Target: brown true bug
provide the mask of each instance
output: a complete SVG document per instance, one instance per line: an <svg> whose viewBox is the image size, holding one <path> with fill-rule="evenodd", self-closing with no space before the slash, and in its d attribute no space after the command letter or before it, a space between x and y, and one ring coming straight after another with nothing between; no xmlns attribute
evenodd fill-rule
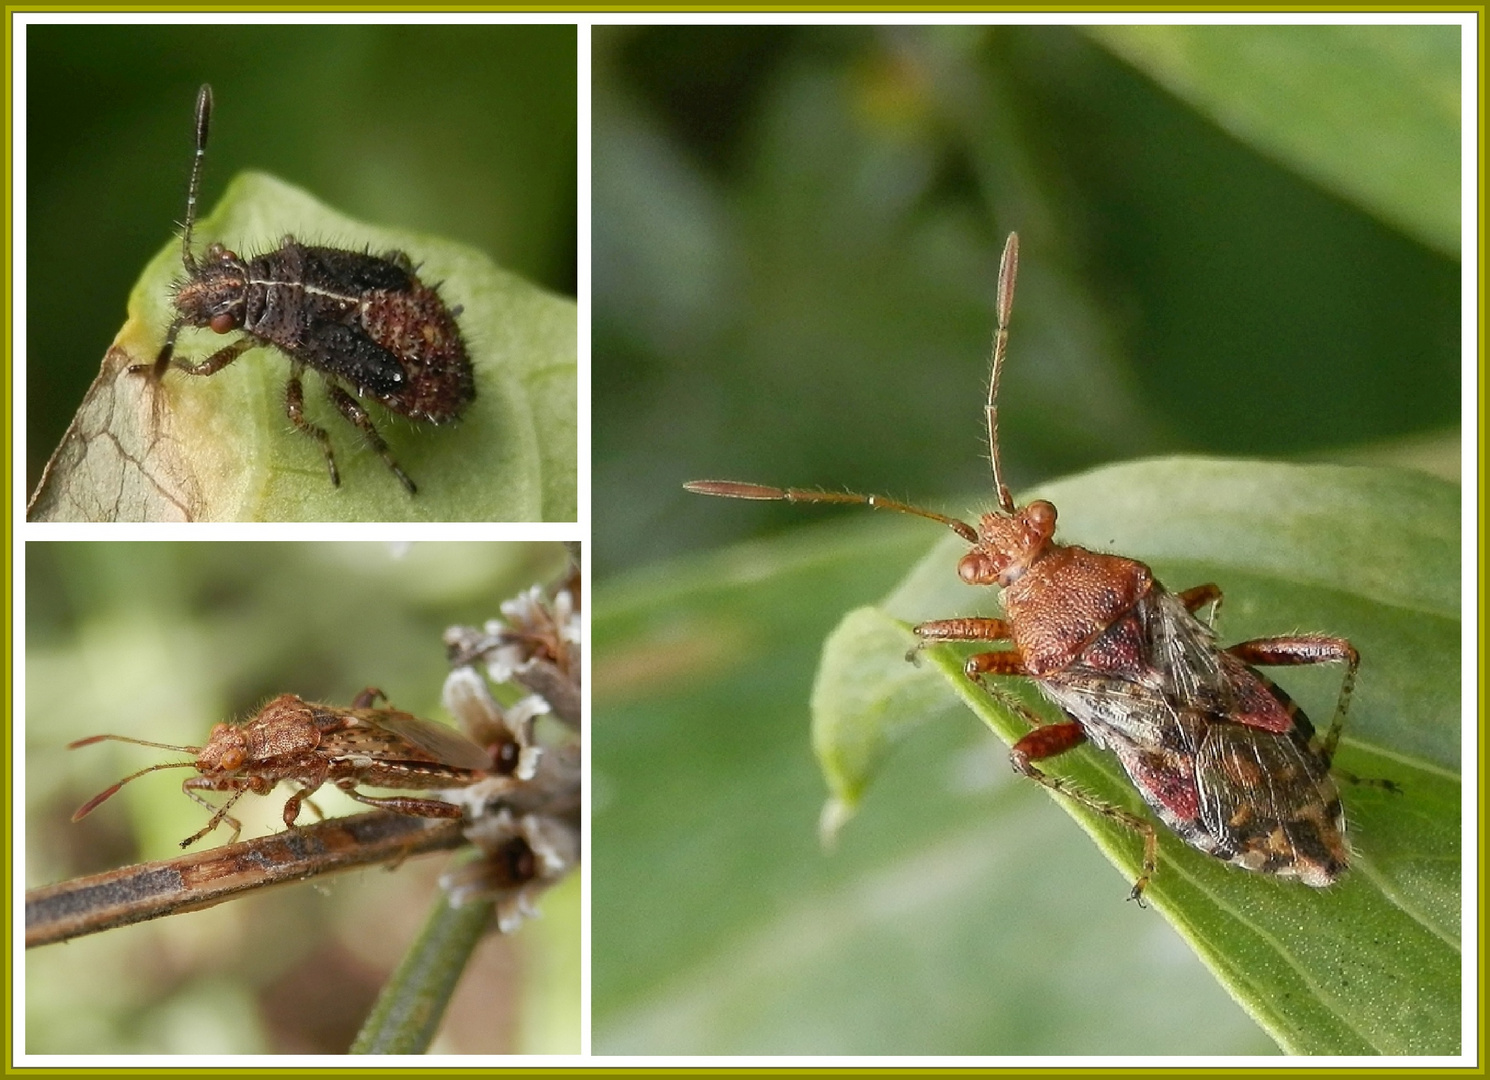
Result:
<svg viewBox="0 0 1490 1080"><path fill-rule="evenodd" d="M155 363L132 366L129 370L159 381L171 367L192 375L211 376L257 345L275 346L291 358L291 374L286 386L285 411L292 424L321 445L333 486L341 482L328 433L304 417L302 376L306 367L320 372L331 404L353 425L412 495L417 486L395 461L357 397L370 398L402 417L438 424L456 420L475 397L473 371L455 318L462 309L448 309L435 288L422 283L408 254L397 250L381 254L303 245L287 235L278 250L246 259L214 241L199 261L192 250L192 235L213 100L210 85L202 85L196 101L195 148L183 235L182 261L187 276L174 287L175 314ZM196 364L173 356L177 335L186 326L209 328L220 335L238 331L243 335Z"/></svg>
<svg viewBox="0 0 1490 1080"><path fill-rule="evenodd" d="M1065 720L1052 724L1004 694L998 694L1034 727L1011 747L1015 770L1138 832L1144 840L1142 870L1129 896L1138 900L1157 869L1157 835L1150 821L1091 798L1065 780L1044 773L1034 764L1088 742L1112 752L1158 818L1193 847L1240 867L1321 887L1334 883L1348 867L1342 802L1330 771L1359 665L1358 651L1346 639L1317 635L1260 638L1221 648L1211 627L1223 595L1214 583L1170 594L1142 562L1054 542L1056 508L1042 499L1018 508L1002 480L997 427L998 381L1006 350L1018 255L1018 237L1011 233L1000 262L997 321L986 415L997 508L973 525L915 506L871 495L789 489L725 481L698 481L684 486L695 493L745 499L861 504L939 521L973 546L957 565L964 583L1000 587L1005 616L937 619L913 627L921 646L941 642L1007 643L1007 648L974 654L964 663L967 677L997 694L992 677L1025 676L1064 713ZM1253 665L1299 665L1342 661L1346 666L1333 721L1321 739L1297 704ZM1209 623L1194 615L1210 604Z"/></svg>
<svg viewBox="0 0 1490 1080"><path fill-rule="evenodd" d="M217 723L204 747L175 746L116 735L97 735L71 743L70 750L108 739L195 754L195 761L158 764L131 774L93 797L72 816L78 821L132 780L161 768L194 767L199 774L183 781L182 792L214 812L205 827L180 843L184 849L226 820L236 839L242 826L227 812L246 791L265 796L283 779L301 786L284 805L283 821L293 827L303 802L328 781L355 800L384 809L419 817L461 818L461 808L436 798L371 797L356 790L359 785L401 789L454 788L476 783L494 768L489 754L455 730L394 709L372 707L383 692L370 687L356 696L350 708L308 702L288 693L274 699L244 725ZM217 808L197 793L208 789L233 793Z"/></svg>

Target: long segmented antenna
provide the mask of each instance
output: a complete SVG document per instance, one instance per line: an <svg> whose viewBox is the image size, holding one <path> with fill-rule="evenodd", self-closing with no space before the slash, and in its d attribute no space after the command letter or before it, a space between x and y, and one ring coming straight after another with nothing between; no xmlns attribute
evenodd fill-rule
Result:
<svg viewBox="0 0 1490 1080"><path fill-rule="evenodd" d="M190 274L195 274L197 267L191 244L201 173L207 145L213 100L210 84L204 83L199 90L196 103L195 152L190 180L183 236L183 263Z"/></svg>
<svg viewBox="0 0 1490 1080"><path fill-rule="evenodd" d="M830 492L778 487L733 481L694 481L683 484L686 490L699 494L751 500L817 503L859 504L925 518L947 526L969 543L978 544L980 539L976 528L960 520L920 507L879 496L848 492ZM1007 347L1008 332L1018 261L1018 235L1010 232L1002 254L997 285L996 313L997 325L994 339L987 407L987 420L993 481L1000 507L1007 514L1015 514L1016 506L1002 478L997 427L997 400L999 379Z"/></svg>
<svg viewBox="0 0 1490 1080"><path fill-rule="evenodd" d="M997 322L993 345L988 399L986 410L993 484L1001 508L1008 514L1014 514L1016 507L1008 488L1003 481L998 437L997 400L1000 375L1007 348L1008 332L1018 265L1018 234L1010 232L1001 258L997 287L996 310Z"/></svg>
<svg viewBox="0 0 1490 1080"><path fill-rule="evenodd" d="M145 768L122 779L93 797L76 811L72 818L73 823L80 820L121 789L123 785L145 774L162 769L182 767L196 767L195 761L158 764ZM81 739L69 744L68 749L74 749L107 740L117 741L186 753L198 754L202 748L158 743L121 736L105 734Z"/></svg>
<svg viewBox="0 0 1490 1080"><path fill-rule="evenodd" d="M782 488L732 481L691 481L682 486L692 493L751 500L814 503L844 503L865 505L921 517L946 525L968 542L977 543L978 537L976 529L964 522L920 507L879 496L847 492L832 492Z"/></svg>

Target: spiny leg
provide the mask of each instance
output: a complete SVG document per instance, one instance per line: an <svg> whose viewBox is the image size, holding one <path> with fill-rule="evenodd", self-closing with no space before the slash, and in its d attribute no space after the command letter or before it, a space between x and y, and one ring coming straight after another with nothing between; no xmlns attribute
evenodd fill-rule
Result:
<svg viewBox="0 0 1490 1080"><path fill-rule="evenodd" d="M295 427L318 442L324 454L333 486L339 486L339 477L329 436L325 430L309 422L304 416L304 398L302 378L303 365L295 362L292 366L290 378L286 384L285 403L286 414Z"/></svg>
<svg viewBox="0 0 1490 1080"><path fill-rule="evenodd" d="M338 386L328 383L327 388L328 397L345 418L360 430L370 447L381 456L385 463L405 487L411 495L417 492L416 485L398 465L390 454L386 443L375 429L368 414L354 398Z"/></svg>
<svg viewBox="0 0 1490 1080"><path fill-rule="evenodd" d="M921 650L931 644L946 642L989 642L1010 640L1010 632L1007 622L1003 619L984 617L964 617L928 621L914 627L913 631L919 639L917 643L907 654L907 660L913 660Z"/></svg>
<svg viewBox="0 0 1490 1080"><path fill-rule="evenodd" d="M185 322L184 317L178 316L169 325L164 341L155 361L151 364L133 364L127 369L130 374L149 374L156 382L162 377L170 364L176 339Z"/></svg>
<svg viewBox="0 0 1490 1080"><path fill-rule="evenodd" d="M364 795L349 785L338 785L351 799L376 807L407 815L422 817L460 819L463 815L462 807L436 799L425 799L401 796L377 797Z"/></svg>
<svg viewBox="0 0 1490 1080"><path fill-rule="evenodd" d="M1208 603L1213 605L1209 618L1205 621L1208 626L1214 627L1221 607L1223 596L1221 589L1215 583L1206 583L1180 592L1177 596L1191 614L1194 614Z"/></svg>
<svg viewBox="0 0 1490 1080"><path fill-rule="evenodd" d="M914 633L925 642L985 642L1009 640L1011 635L1007 622L1002 619L987 617L965 617L927 621L914 627Z"/></svg>
<svg viewBox="0 0 1490 1080"><path fill-rule="evenodd" d="M1010 761L1015 770L1074 801L1139 833L1144 841L1142 871L1128 898L1141 902L1141 895L1157 869L1157 834L1151 823L1138 816L1094 799L1066 780L1046 774L1035 767L1033 762L1056 756L1080 745L1087 739L1084 729L1074 721L1048 723L1033 710L989 681L992 676L1029 676L1030 672L1017 648L976 654L966 660L965 674L1030 723L1033 729L1016 742L1010 752ZM982 625L966 629L993 631L999 619L968 620ZM947 620L952 623L964 620Z"/></svg>
<svg viewBox="0 0 1490 1080"><path fill-rule="evenodd" d="M964 664L964 675L1034 727L1044 726L1046 722L1039 714L989 680L988 676L1031 676L1018 648L977 653L967 658ZM967 617L932 621L918 625L913 631L924 639L907 657L912 658L917 649L930 642L994 641L1009 640L1008 623L1001 619L986 617Z"/></svg>
<svg viewBox="0 0 1490 1080"><path fill-rule="evenodd" d="M170 360L170 366L186 374L201 376L210 376L223 369L247 351L254 347L256 343L253 338L244 336L211 354L207 359L194 364L190 361L174 358ZM157 366L161 363L158 359Z"/></svg>
<svg viewBox="0 0 1490 1080"><path fill-rule="evenodd" d="M1006 650L994 651L974 654L966 659L964 666L964 674L968 679L981 687L1006 707L1021 716L1031 727L1039 728L1047 725L1047 720L1023 702L989 679L990 676L1004 677L1009 676L1029 677L1030 673L1021 654L1014 648ZM1000 623L995 619L973 620L988 623ZM946 620L953 623L962 620Z"/></svg>
<svg viewBox="0 0 1490 1080"><path fill-rule="evenodd" d="M1323 758L1327 765L1333 758L1342 730L1356 678L1360 660L1358 651L1346 639L1314 635L1256 639L1231 645L1226 651L1252 666L1293 666L1344 661L1347 665L1332 722L1321 744Z"/></svg>
<svg viewBox="0 0 1490 1080"><path fill-rule="evenodd" d="M234 789L233 793L219 808L198 794L194 788L204 786L193 781L200 781L202 777L192 777L183 782L182 789L186 795L204 807L213 811L212 816L204 827L180 843L181 848L186 848L212 831L221 821L231 825L232 833L228 843L235 843L241 831L241 822L226 813L243 795L249 789L245 786Z"/></svg>
<svg viewBox="0 0 1490 1080"><path fill-rule="evenodd" d="M140 374L148 373L156 380L162 378L168 368L174 368L186 374L209 377L227 366L256 344L253 338L246 336L240 338L213 353L204 360L196 363L174 357L174 347L177 335L184 324L179 318L169 326L164 344L154 363L133 365L127 370L131 373Z"/></svg>
<svg viewBox="0 0 1490 1080"><path fill-rule="evenodd" d="M1157 870L1157 833L1151 823L1131 813L1096 800L1068 781L1045 773L1036 768L1033 762L1056 756L1081 745L1086 739L1085 730L1076 722L1065 722L1038 727L1016 742L1010 753L1010 760L1015 770L1074 801L1139 833L1144 839L1142 870L1130 893L1129 899L1138 901L1142 907L1142 893Z"/></svg>

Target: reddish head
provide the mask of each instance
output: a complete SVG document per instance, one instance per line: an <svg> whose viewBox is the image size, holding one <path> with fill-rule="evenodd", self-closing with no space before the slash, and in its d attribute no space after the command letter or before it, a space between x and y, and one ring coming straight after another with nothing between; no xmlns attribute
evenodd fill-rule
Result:
<svg viewBox="0 0 1490 1080"><path fill-rule="evenodd" d="M221 335L241 328L244 322L248 271L246 264L233 252L218 243L211 243L191 277L176 286L174 301L181 321L190 326L206 327Z"/></svg>
<svg viewBox="0 0 1490 1080"><path fill-rule="evenodd" d="M1012 514L988 513L980 517L977 543L958 563L958 573L963 581L972 585L996 585L1005 589L1018 580L1050 547L1057 515L1055 507L1047 501L1037 500Z"/></svg>

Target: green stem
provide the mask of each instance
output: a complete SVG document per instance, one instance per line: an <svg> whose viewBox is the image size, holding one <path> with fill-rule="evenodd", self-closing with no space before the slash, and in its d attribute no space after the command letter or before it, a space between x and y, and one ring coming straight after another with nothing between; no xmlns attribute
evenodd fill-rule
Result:
<svg viewBox="0 0 1490 1080"><path fill-rule="evenodd" d="M438 1030L443 1014L470 956L490 925L495 905L490 900L453 908L442 893L414 945L381 993L349 1052L356 1054L409 1054L426 1052Z"/></svg>

